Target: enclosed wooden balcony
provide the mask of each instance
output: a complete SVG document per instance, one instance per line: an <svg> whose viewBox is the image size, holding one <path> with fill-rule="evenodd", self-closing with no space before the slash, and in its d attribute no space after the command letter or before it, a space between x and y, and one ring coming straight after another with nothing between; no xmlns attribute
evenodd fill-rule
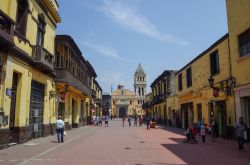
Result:
<svg viewBox="0 0 250 165"><path fill-rule="evenodd" d="M7 15L1 10L0 11L0 46L5 47L10 47L14 46L14 21Z"/></svg>
<svg viewBox="0 0 250 165"><path fill-rule="evenodd" d="M40 67L38 68L41 69L46 72L55 74L55 70L53 68L54 56L47 50L41 46L39 45L35 45L37 46L33 46L33 49L32 56L35 63L36 67Z"/></svg>

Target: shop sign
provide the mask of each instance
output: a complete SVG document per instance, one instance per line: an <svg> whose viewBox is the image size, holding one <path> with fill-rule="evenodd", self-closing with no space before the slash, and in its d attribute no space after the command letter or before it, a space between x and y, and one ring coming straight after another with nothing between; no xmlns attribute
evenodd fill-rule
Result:
<svg viewBox="0 0 250 165"><path fill-rule="evenodd" d="M6 88L6 96L12 97L11 96L12 92L11 88Z"/></svg>

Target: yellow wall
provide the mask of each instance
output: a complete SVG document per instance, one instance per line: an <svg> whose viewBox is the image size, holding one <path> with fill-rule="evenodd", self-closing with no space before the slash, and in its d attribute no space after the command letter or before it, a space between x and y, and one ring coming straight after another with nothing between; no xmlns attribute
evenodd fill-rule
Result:
<svg viewBox="0 0 250 165"><path fill-rule="evenodd" d="M37 23L32 19L38 20L38 14L43 12L39 5L35 2L37 1L31 0L33 1L28 1L29 3L29 8L31 12L28 15L27 21L26 36L25 36L29 42L19 40L17 36L14 37L14 39L15 45L27 53L31 56L32 54L32 45L36 45L37 27ZM48 50L53 56L54 54L54 46L55 30L56 28L45 14L45 21L46 23L44 41L44 48ZM17 1L15 0L3 0L5 1L0 1L0 9L2 10L15 21L16 21Z"/></svg>
<svg viewBox="0 0 250 165"><path fill-rule="evenodd" d="M238 1L232 0L226 0L227 10L228 24L230 44L230 48L232 67L232 75L237 78L236 79L236 85L239 86L245 84L249 84L250 82L250 54L246 56L240 58L239 51L238 36L243 32L250 28L250 16L249 18L250 12L250 1L248 0L236 0ZM240 73L245 73L243 74L238 74Z"/></svg>
<svg viewBox="0 0 250 165"><path fill-rule="evenodd" d="M23 127L29 125L29 117L30 101L31 85L31 81L34 80L41 83L45 85L44 109L44 124L49 124L50 122L55 123L55 101L53 97L53 99L49 99L49 91L54 90L56 89L52 85L53 79L50 77L44 74L33 68L21 61L10 56L9 55L7 61L3 69L6 72L3 85L3 89L10 88L12 88L12 78L13 72L15 72L19 74L19 80L17 92L16 108L15 121L15 126ZM10 108L11 98L7 96L6 96L4 92L1 96L3 101L3 108L5 112L5 115L9 116L10 114Z"/></svg>
<svg viewBox="0 0 250 165"><path fill-rule="evenodd" d="M219 100L226 100L227 106L227 118L228 118L227 122L229 125L229 117L231 121L231 126L234 122L234 99L231 95L227 98L224 92L219 92L219 97L214 98L212 88L209 87L208 79L211 75L210 70L210 54L216 50L218 50L219 56L219 66L220 70L218 75L213 76L214 80L214 86L218 87L220 81L228 79L230 76L230 67L229 54L228 39L227 36L224 40L207 52L202 56L189 65L185 67L182 71L179 72L175 79L176 83L176 88L177 96L179 96L178 102L178 109L180 110L182 104L186 103L193 102L194 122L197 122L197 104L202 103L202 115L205 123L210 123L209 114L209 109L208 102L212 100L218 101ZM192 71L192 86L187 89L186 80L186 69L190 67L191 65ZM179 92L178 85L178 75L182 72L182 78L183 90Z"/></svg>

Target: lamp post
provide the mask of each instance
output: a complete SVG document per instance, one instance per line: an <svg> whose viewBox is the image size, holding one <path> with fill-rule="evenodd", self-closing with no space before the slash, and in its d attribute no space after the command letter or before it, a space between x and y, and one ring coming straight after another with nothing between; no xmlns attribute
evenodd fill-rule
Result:
<svg viewBox="0 0 250 165"><path fill-rule="evenodd" d="M221 91L225 93L227 97L232 95L232 90L235 86L236 82L234 77L231 76L231 77L225 80L219 82L220 84L220 86L216 87L215 88L214 80L213 76L210 76L208 80L210 88L214 88L213 89L215 93L215 91ZM214 94L214 96L217 97L217 94L216 96L214 92Z"/></svg>

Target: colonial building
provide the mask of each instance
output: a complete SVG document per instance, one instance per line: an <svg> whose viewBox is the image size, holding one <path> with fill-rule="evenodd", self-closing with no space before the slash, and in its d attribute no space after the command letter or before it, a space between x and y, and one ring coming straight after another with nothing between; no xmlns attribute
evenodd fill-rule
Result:
<svg viewBox="0 0 250 165"><path fill-rule="evenodd" d="M170 95L171 96L175 95L175 75L176 71L170 70L165 70L163 73L154 80L150 87L151 87L152 93L152 102L151 104L153 108L153 112L151 115L152 119L160 123L166 123L170 116L168 116L167 105L167 99ZM171 111L170 109L169 114Z"/></svg>
<svg viewBox="0 0 250 165"><path fill-rule="evenodd" d="M234 90L235 91L236 119L238 120L240 116L244 117L248 128L250 128L250 16L249 18L250 12L250 1L244 0L232 1L234 0L226 0L227 9L228 25L229 33L230 55L231 61L231 65L232 69L230 70L232 75L236 78L236 82ZM250 137L250 130L248 130L248 137Z"/></svg>
<svg viewBox="0 0 250 165"><path fill-rule="evenodd" d="M56 57L54 65L55 66L56 74L57 75L55 79L56 93L55 95L57 98L56 102L57 116L62 116L62 117L66 124L68 129L85 125L89 109L92 99L92 89L94 85L95 80L93 79L97 76L94 70L87 60L86 61L82 55L82 53L74 41L70 36L66 35L57 35L55 45L56 43ZM96 98L96 92L95 95Z"/></svg>
<svg viewBox="0 0 250 165"><path fill-rule="evenodd" d="M216 117L218 122L219 130L219 134L225 137L232 135L228 135L232 129L235 121L234 104L234 100L232 90L232 88L235 82L235 78L233 78L230 72L230 63L228 34L226 34L198 56L177 72L176 77L176 81L177 83L176 88L178 99L178 106L180 110L180 115L182 126L182 128L187 128L190 124L194 123L198 123L210 124L212 117Z"/></svg>
<svg viewBox="0 0 250 165"><path fill-rule="evenodd" d="M92 101L91 110L92 111L91 115L100 116L104 115L102 113L102 89L97 81L94 79L92 87L92 99L93 97Z"/></svg>
<svg viewBox="0 0 250 165"><path fill-rule="evenodd" d="M103 107L102 112L103 110L102 114L105 115L111 115L111 95L108 93L103 93L102 98L102 105Z"/></svg>
<svg viewBox="0 0 250 165"><path fill-rule="evenodd" d="M111 108L112 112L111 112L113 116L118 117L126 117L129 115L143 115L142 104L144 103L146 92L147 77L145 72L140 63L139 65L135 72L134 77L134 92L130 90L126 89L125 90L123 85L118 85L118 88L114 91L113 91L111 95L112 97L112 104Z"/></svg>
<svg viewBox="0 0 250 165"><path fill-rule="evenodd" d="M22 143L30 139L48 135L52 132L54 124L56 120L55 99L52 94L55 90L54 80L56 72L53 67L54 57L54 42L56 26L61 20L58 11L58 5L56 0L42 0L38 1L18 0L0 1L0 146L5 146L9 143Z"/></svg>

